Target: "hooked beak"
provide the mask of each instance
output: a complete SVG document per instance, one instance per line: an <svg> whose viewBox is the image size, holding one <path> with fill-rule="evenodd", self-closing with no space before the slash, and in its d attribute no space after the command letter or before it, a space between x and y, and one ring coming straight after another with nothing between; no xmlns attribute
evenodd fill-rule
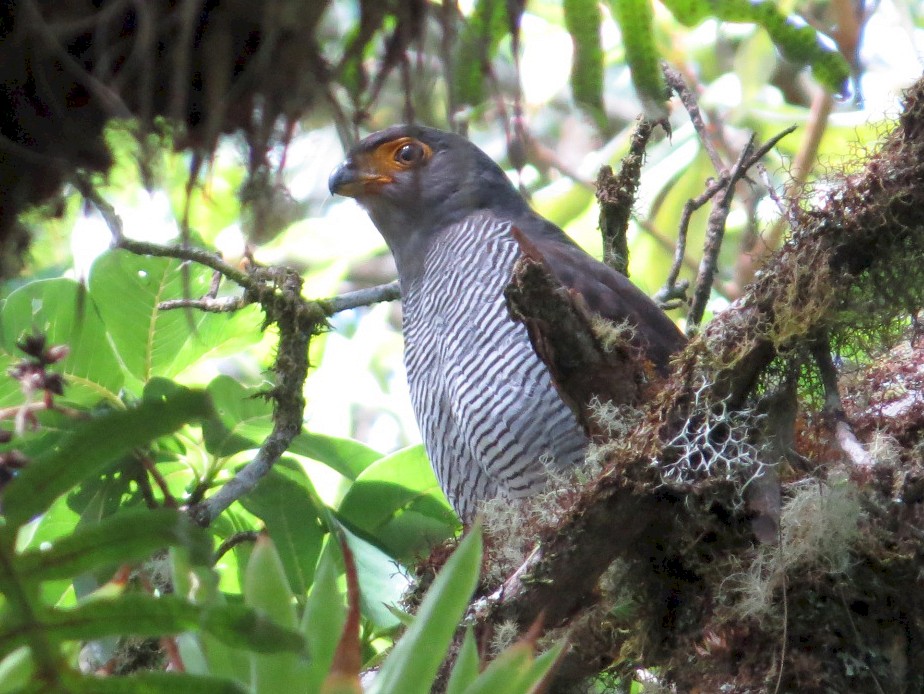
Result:
<svg viewBox="0 0 924 694"><path fill-rule="evenodd" d="M331 174L328 181L329 190L333 194L356 198L370 192L372 188L392 181L391 177L368 171L357 165L352 156L339 165Z"/></svg>

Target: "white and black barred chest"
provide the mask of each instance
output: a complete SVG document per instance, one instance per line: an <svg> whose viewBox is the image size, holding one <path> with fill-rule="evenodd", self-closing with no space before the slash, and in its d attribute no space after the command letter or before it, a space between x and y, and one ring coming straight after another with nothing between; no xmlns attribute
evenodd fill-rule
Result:
<svg viewBox="0 0 924 694"><path fill-rule="evenodd" d="M479 500L496 497L523 497L541 490L546 480L546 466L564 467L580 462L587 441L570 409L560 400L546 368L534 352L524 326L510 319L503 293L520 250L510 233L510 225L482 212L444 231L427 253L422 273L407 287L404 299L405 356L412 400L425 445L437 477L451 503L463 518L471 517Z"/></svg>

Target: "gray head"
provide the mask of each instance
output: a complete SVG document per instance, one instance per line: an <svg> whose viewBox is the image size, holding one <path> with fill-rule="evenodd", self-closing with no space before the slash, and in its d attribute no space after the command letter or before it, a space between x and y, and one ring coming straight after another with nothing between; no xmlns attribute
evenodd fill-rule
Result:
<svg viewBox="0 0 924 694"><path fill-rule="evenodd" d="M450 225L480 210L490 210L496 215L514 219L530 212L528 206L501 169L480 149L463 137L452 133L418 125L399 125L375 133L362 140L351 150L347 158L330 176L329 187L332 193L353 197L363 206L395 255L399 273L405 276L418 267L431 241Z"/></svg>

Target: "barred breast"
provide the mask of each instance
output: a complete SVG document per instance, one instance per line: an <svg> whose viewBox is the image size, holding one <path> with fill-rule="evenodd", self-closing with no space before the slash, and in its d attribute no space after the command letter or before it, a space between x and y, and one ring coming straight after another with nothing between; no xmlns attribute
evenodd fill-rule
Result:
<svg viewBox="0 0 924 694"><path fill-rule="evenodd" d="M479 501L494 497L515 498L539 492L545 484L548 465L560 468L581 462L587 441L574 415L558 396L547 369L532 348L524 326L511 320L502 294L520 251L510 232L512 225L482 211L444 230L428 250L421 272L404 289L405 358L412 402L428 455L440 484L450 502L464 520L472 517Z"/></svg>

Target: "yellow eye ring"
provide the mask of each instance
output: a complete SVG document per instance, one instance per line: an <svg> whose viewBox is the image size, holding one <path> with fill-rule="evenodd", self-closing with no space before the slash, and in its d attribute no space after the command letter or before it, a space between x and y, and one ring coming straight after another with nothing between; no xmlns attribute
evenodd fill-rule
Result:
<svg viewBox="0 0 924 694"><path fill-rule="evenodd" d="M374 152L373 159L378 162L378 168L382 171L393 171L410 169L418 166L427 161L432 154L432 149L426 144L414 138L408 137L401 137L381 145Z"/></svg>

